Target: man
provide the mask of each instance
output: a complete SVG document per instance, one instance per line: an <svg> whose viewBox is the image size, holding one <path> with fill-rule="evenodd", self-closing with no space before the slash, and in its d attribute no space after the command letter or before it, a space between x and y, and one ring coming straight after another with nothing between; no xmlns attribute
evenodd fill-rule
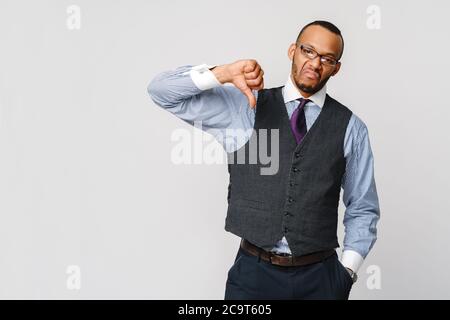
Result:
<svg viewBox="0 0 450 320"><path fill-rule="evenodd" d="M328 21L313 21L301 30L296 40L288 49L288 57L293 63L286 85L264 90L263 70L255 60L239 60L233 63L217 66L185 66L159 74L149 85L148 92L155 103L190 124L201 120L203 130L212 132L224 147L230 160L228 167L230 175L227 215L225 229L242 238L235 261L228 273L224 299L347 299L359 268L376 241L376 226L380 213L374 175L374 167L367 126L345 106L326 94L326 82L340 70L344 41L339 29ZM249 153L252 146L251 141L264 141L261 130L268 130L271 137L275 135L279 139L266 141L268 150L276 153L280 168L273 174L261 174L265 164L259 159L251 164L247 155L243 164L235 160L239 152ZM341 186L346 209L344 218L345 232L343 254L340 262L335 250L339 245L337 239L338 204ZM242 136L242 131L229 129L254 129ZM256 143L259 154L260 144Z"/></svg>

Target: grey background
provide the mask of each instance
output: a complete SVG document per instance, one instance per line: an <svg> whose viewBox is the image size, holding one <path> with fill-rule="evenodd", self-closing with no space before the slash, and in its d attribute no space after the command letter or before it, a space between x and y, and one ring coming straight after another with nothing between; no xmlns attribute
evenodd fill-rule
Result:
<svg viewBox="0 0 450 320"><path fill-rule="evenodd" d="M375 172L382 217L378 226L379 238L360 271L360 279L351 292L352 299L450 298L450 287L448 243L450 239L449 196L450 161L448 123L450 113L446 95L450 90L447 78L450 65L447 21L450 5L445 1L249 1L11 1L0 1L0 298L55 298L222 299L227 274L238 248L239 238L224 231L228 177L226 165L173 165L170 160L172 130L190 127L152 103L145 88L157 73L186 64L222 64L245 58L254 58L264 67L266 87L284 85L290 70L287 50L304 24L316 19L331 20L342 30L346 43L341 72L329 82L329 93L350 107L367 124L375 160ZM81 30L71 30L66 27L67 7L72 3L81 7ZM375 264L381 269L381 290L371 290L366 287L366 268ZM66 269L70 264L81 267L81 290L68 290ZM378 5L381 10L381 30L369 30L366 25L368 5Z"/></svg>

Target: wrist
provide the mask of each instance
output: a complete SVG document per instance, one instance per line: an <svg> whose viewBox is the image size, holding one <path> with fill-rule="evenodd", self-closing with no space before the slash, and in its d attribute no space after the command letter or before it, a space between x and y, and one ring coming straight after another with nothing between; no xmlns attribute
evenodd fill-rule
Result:
<svg viewBox="0 0 450 320"><path fill-rule="evenodd" d="M349 249L344 249L341 259L341 263L346 267L357 273L359 269L363 263L364 259L362 255L359 253L353 250Z"/></svg>
<svg viewBox="0 0 450 320"><path fill-rule="evenodd" d="M210 69L218 81L222 84L226 83L230 81L229 73L227 69L227 65L219 65L221 66L212 67L214 68Z"/></svg>
<svg viewBox="0 0 450 320"><path fill-rule="evenodd" d="M355 283L356 282L358 278L356 272L355 272L351 269L347 267L345 267L347 271L348 271L350 276L352 279L353 283Z"/></svg>

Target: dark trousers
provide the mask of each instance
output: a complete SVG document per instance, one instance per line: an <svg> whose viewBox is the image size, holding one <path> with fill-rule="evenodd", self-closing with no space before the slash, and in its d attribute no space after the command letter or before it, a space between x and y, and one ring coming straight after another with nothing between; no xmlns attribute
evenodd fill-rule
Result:
<svg viewBox="0 0 450 320"><path fill-rule="evenodd" d="M353 283L351 278L348 272L339 260L336 253L320 262L304 266L291 266L287 267L274 265L248 253L241 248L239 249L234 262L228 273L225 292L225 300L252 299L271 299L276 300L281 299L285 300L296 299L342 299L347 300Z"/></svg>

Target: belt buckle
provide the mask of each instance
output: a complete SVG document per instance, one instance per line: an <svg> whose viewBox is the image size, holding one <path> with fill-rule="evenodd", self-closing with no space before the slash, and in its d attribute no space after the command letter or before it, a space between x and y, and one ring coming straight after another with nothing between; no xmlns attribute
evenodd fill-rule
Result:
<svg viewBox="0 0 450 320"><path fill-rule="evenodd" d="M284 266L284 264L278 263L278 264L273 262L272 259L275 255L276 256L280 257L280 261L287 258L288 260L289 258L289 265L291 265L291 267L294 263L293 255L289 254L279 254L271 252L271 255L269 257L270 262L273 264L281 266Z"/></svg>
<svg viewBox="0 0 450 320"><path fill-rule="evenodd" d="M282 266L283 265L279 263L275 263L273 260L274 257L285 257L282 255L278 254L274 252L270 252L269 259L270 263L274 265Z"/></svg>

